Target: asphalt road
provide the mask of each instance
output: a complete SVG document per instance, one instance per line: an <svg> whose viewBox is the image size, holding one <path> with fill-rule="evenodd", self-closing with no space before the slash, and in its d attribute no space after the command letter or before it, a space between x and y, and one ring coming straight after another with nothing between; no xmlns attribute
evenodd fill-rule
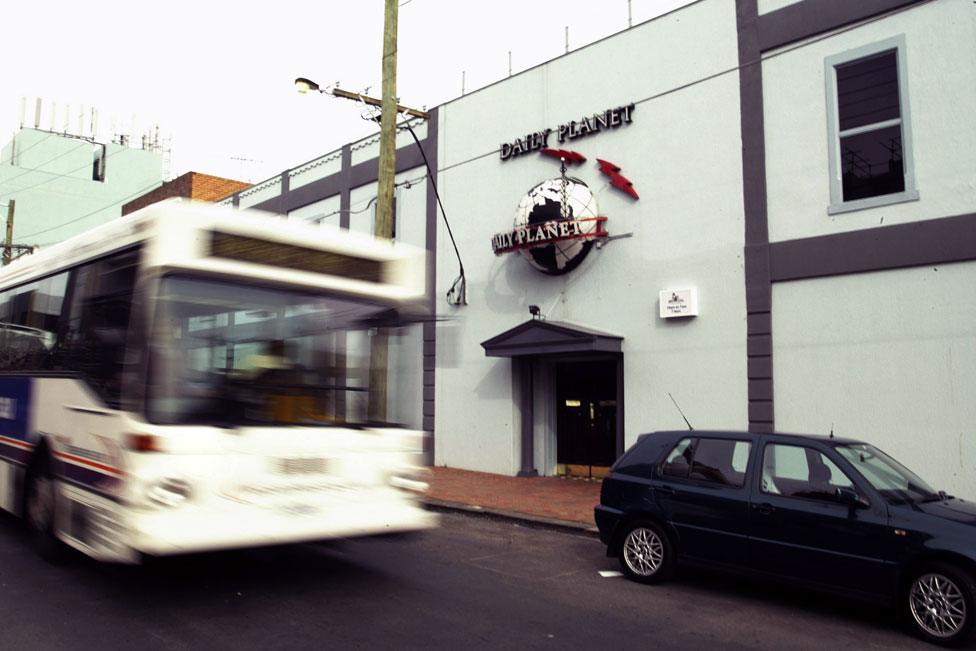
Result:
<svg viewBox="0 0 976 651"><path fill-rule="evenodd" d="M0 627L4 649L157 649L534 648L591 648L652 647L673 649L732 648L801 649L848 648L925 648L894 625L887 613L827 597L802 594L705 574L686 574L663 586L642 586L619 577L603 578L597 572L617 569L616 559L607 559L598 540L581 535L533 528L477 516L444 514L442 528L413 538L346 541L333 545L305 545L170 558L139 567L102 565L74 555L61 565L50 565L33 554L16 519L0 516Z"/></svg>

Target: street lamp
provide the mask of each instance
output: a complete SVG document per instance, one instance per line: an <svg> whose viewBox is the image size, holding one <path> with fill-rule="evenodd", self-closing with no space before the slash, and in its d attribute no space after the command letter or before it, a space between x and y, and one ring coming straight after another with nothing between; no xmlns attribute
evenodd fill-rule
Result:
<svg viewBox="0 0 976 651"><path fill-rule="evenodd" d="M299 77L294 82L297 92L304 94L316 91L323 94L330 94L336 97L357 101L372 106L382 108L382 100L377 98L352 92L338 88L338 83L323 89L315 82L307 78ZM396 104L396 113L406 115L425 120L429 119L429 112L415 109Z"/></svg>
<svg viewBox="0 0 976 651"><path fill-rule="evenodd" d="M316 91L323 92L317 83L307 78L300 77L295 79L294 83L298 92L304 94L310 91Z"/></svg>

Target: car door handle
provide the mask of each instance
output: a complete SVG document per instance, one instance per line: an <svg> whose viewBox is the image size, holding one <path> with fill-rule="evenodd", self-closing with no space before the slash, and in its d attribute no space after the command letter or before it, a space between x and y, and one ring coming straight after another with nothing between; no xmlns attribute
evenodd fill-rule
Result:
<svg viewBox="0 0 976 651"><path fill-rule="evenodd" d="M654 486L653 489L656 492L667 495L675 495L675 489L669 486Z"/></svg>
<svg viewBox="0 0 976 651"><path fill-rule="evenodd" d="M770 504L766 503L752 505L753 509L757 511L762 515L769 515L775 511L775 507Z"/></svg>

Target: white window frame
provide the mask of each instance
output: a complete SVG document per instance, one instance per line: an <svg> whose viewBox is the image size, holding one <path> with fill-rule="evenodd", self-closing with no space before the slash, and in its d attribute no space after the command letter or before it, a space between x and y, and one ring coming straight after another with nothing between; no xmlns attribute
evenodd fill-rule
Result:
<svg viewBox="0 0 976 651"><path fill-rule="evenodd" d="M917 200L919 196L916 184L912 143L912 134L907 83L906 40L903 34L888 39L833 55L825 59L826 100L830 186L830 203L827 214L837 214ZM895 51L900 111L900 118L840 131L838 108L836 67L889 51ZM902 192L882 195L844 202L842 179L843 167L841 159L840 140L844 137L891 126L900 124L901 128L904 188Z"/></svg>

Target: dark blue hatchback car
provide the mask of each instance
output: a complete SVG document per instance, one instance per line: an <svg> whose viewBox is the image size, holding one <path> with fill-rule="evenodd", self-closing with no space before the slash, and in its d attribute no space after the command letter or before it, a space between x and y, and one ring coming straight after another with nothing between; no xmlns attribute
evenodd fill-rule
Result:
<svg viewBox="0 0 976 651"><path fill-rule="evenodd" d="M902 465L868 443L842 438L695 430L645 434L615 463L602 485L601 502L595 509L596 524L609 555L618 556L626 576L650 584L667 578L678 561L740 571L898 606L915 632L928 641L945 645L961 644L972 632L976 609L976 504L936 491Z"/></svg>

